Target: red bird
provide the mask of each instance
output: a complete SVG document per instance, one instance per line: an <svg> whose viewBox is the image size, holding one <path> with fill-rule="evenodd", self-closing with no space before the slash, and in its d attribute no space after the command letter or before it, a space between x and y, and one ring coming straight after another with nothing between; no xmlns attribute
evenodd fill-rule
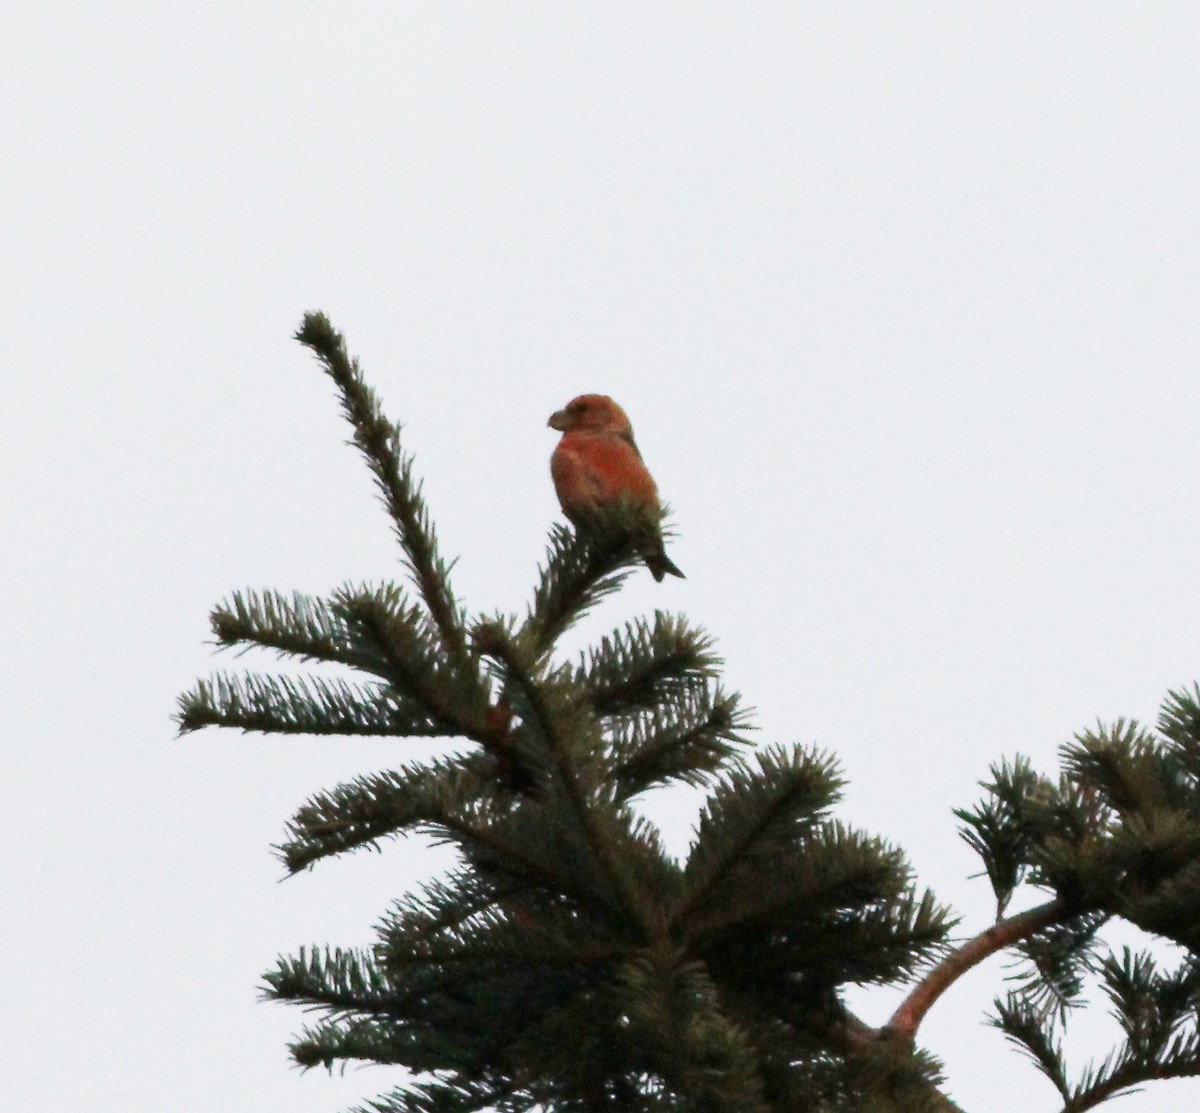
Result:
<svg viewBox="0 0 1200 1113"><path fill-rule="evenodd" d="M549 418L548 425L563 434L551 458L551 473L562 510L575 525L587 527L606 509L624 501L644 516L647 529L643 556L656 581L661 581L666 574L683 577L683 573L665 554L659 524L662 514L655 483L644 464L626 414L610 397L587 393L576 398Z"/></svg>

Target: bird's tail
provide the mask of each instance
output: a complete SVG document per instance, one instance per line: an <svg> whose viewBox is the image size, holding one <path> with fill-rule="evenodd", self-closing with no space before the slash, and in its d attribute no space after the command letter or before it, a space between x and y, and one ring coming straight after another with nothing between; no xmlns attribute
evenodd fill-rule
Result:
<svg viewBox="0 0 1200 1113"><path fill-rule="evenodd" d="M645 557L646 564L657 582L661 582L665 575L669 574L681 578L686 578L684 574L666 555L660 541L657 550L648 552Z"/></svg>

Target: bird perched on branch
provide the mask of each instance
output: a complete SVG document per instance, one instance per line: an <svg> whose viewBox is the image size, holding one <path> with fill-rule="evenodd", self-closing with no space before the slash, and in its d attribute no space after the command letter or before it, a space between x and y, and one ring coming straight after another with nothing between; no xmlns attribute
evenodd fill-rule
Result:
<svg viewBox="0 0 1200 1113"><path fill-rule="evenodd" d="M551 458L551 475L563 512L576 526L585 528L599 524L605 514L625 504L638 519L635 541L656 581L661 581L666 574L683 577L683 573L665 554L660 526L663 513L654 481L644 464L626 414L610 397L585 393L551 416L547 425L563 434Z"/></svg>

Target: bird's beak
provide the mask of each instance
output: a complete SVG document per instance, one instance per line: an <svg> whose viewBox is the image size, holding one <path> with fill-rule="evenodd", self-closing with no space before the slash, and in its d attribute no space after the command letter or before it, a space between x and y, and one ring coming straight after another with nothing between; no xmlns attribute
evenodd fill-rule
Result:
<svg viewBox="0 0 1200 1113"><path fill-rule="evenodd" d="M558 431L566 431L569 426L569 419L565 409L552 414L547 423L549 427Z"/></svg>

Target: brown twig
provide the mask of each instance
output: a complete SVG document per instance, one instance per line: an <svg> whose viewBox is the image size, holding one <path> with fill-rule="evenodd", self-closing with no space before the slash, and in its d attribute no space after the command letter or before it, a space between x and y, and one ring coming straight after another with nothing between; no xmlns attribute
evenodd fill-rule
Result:
<svg viewBox="0 0 1200 1113"><path fill-rule="evenodd" d="M1060 900L1054 899L1042 905L1000 921L963 944L929 972L925 978L911 991L880 1033L890 1039L911 1041L926 1013L943 992L968 970L997 951L1032 935L1053 923L1064 915L1064 905Z"/></svg>

